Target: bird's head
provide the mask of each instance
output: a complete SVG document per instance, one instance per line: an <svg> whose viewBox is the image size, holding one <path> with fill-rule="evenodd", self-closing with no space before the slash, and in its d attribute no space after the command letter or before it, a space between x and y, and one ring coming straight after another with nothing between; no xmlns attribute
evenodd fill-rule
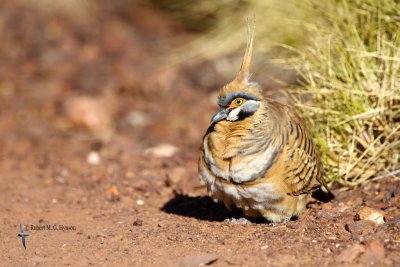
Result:
<svg viewBox="0 0 400 267"><path fill-rule="evenodd" d="M259 109L261 103L262 97L261 87L256 83L249 81L249 71L251 60L254 36L254 28L249 27L247 45L243 61L239 72L236 78L231 82L223 87L220 91L218 98L218 104L221 109L212 117L211 122L213 124L223 120L232 121L236 121L252 115Z"/></svg>

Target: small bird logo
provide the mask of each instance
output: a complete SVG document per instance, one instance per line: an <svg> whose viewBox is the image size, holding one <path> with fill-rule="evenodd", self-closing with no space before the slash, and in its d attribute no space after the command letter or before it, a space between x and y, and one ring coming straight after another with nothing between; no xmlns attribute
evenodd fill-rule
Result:
<svg viewBox="0 0 400 267"><path fill-rule="evenodd" d="M29 236L29 235L24 232L21 224L19 225L20 233L19 232L18 237L21 237L22 241L22 244L25 249L26 249L26 237Z"/></svg>

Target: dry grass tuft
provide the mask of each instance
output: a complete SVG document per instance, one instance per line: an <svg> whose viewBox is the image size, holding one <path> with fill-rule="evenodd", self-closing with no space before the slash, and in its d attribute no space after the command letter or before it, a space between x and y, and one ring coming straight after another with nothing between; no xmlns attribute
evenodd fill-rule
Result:
<svg viewBox="0 0 400 267"><path fill-rule="evenodd" d="M364 182L377 175L393 175L400 172L400 13L400 2L389 0L376 1L372 0L324 0L324 6L316 4L316 14L323 14L323 22L309 29L315 39L294 63L304 81L301 87L297 88L293 97L302 115L309 123L316 137L329 178L344 185L353 186Z"/></svg>

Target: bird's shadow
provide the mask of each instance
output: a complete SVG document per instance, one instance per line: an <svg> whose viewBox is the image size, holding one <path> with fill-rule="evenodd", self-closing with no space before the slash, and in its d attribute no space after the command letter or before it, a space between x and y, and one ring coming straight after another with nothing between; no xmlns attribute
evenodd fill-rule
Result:
<svg viewBox="0 0 400 267"><path fill-rule="evenodd" d="M210 197L206 196L198 196L194 197L180 194L175 194L173 198L168 201L161 209L163 211L170 214L173 214L182 216L195 218L201 220L215 222L222 222L228 219L237 219L245 217L247 219L251 222L256 223L266 223L267 221L262 218L252 218L246 217L240 209L236 209L229 210L220 202L216 203Z"/></svg>

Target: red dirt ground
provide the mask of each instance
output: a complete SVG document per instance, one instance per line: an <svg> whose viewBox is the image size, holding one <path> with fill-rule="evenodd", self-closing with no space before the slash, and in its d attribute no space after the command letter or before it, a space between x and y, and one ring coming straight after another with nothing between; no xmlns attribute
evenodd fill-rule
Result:
<svg viewBox="0 0 400 267"><path fill-rule="evenodd" d="M303 218L274 226L261 220L245 221L239 211L228 211L221 205L212 201L198 184L197 171L198 147L211 115L216 108L211 101L213 88L204 89L196 83L201 68L173 67L155 70L148 60L168 51L174 44L164 40L184 30L148 6L139 6L133 11L92 9L90 19L81 19L70 14L45 11L14 1L4 1L0 5L0 264L4 266L292 266L400 266L400 183L398 177L387 177L350 190L335 189L336 199L329 203L311 203ZM370 207L382 212L385 222L381 224L358 218L361 207ZM162 143L170 144L179 149L170 155L159 158L151 148ZM28 235L26 251L18 236L20 223ZM48 225L57 229L36 229Z"/></svg>

